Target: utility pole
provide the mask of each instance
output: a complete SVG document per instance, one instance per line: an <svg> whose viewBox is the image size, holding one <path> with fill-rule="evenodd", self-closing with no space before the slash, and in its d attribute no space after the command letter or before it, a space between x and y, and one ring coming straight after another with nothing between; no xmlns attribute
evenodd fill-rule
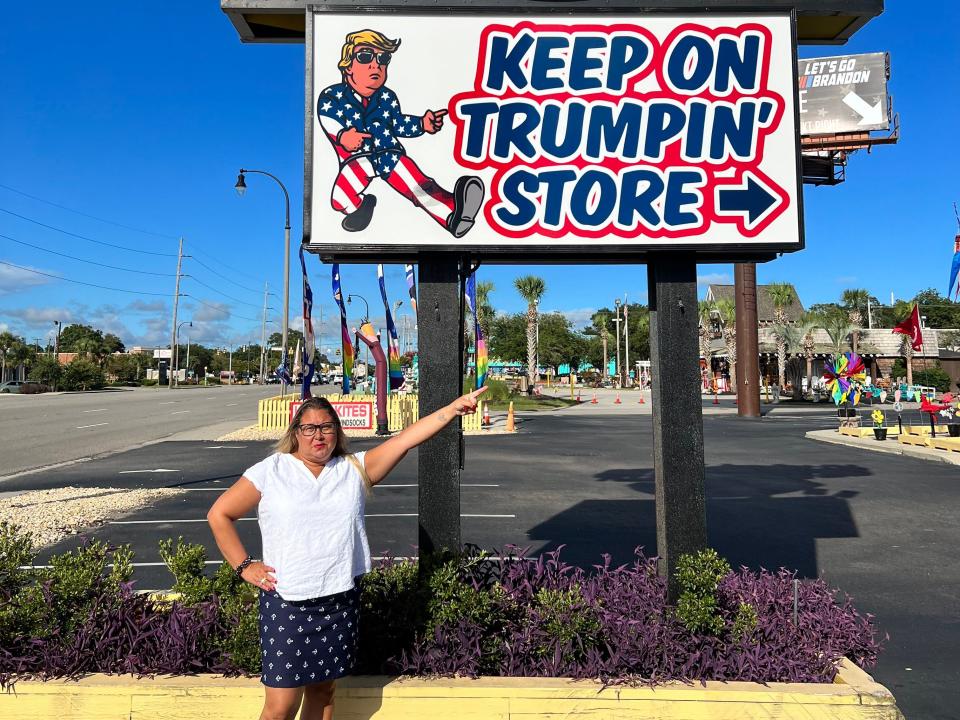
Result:
<svg viewBox="0 0 960 720"><path fill-rule="evenodd" d="M872 329L872 323L871 302L868 296L867 303L868 329Z"/></svg>
<svg viewBox="0 0 960 720"><path fill-rule="evenodd" d="M168 375L168 387L173 390L174 384L174 377L172 373L172 369L175 365L177 353L177 318L180 282L183 254L183 239L181 236L179 240L178 258L175 285L175 292L173 302L172 332L171 337L171 359L170 364L171 374Z"/></svg>
<svg viewBox="0 0 960 720"><path fill-rule="evenodd" d="M625 371L622 385L626 386L630 384L629 379L630 374L629 347L629 334L628 311L627 295L625 292L624 303L624 312L625 356L624 361Z"/></svg>
<svg viewBox="0 0 960 720"><path fill-rule="evenodd" d="M265 370L264 366L266 353L266 336L265 331L266 327L268 288L268 283L265 281L264 300L261 332L260 355L260 361L259 384L263 385L265 381Z"/></svg>

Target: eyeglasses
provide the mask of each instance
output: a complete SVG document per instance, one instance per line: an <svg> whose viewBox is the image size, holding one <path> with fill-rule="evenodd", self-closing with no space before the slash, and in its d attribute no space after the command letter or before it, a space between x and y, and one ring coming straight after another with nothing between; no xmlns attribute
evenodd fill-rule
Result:
<svg viewBox="0 0 960 720"><path fill-rule="evenodd" d="M385 66L389 64L392 58L392 53L384 51L376 52L366 49L354 51L353 58L361 64L370 64L375 58L380 66Z"/></svg>
<svg viewBox="0 0 960 720"><path fill-rule="evenodd" d="M314 424L306 424L298 426L298 431L306 437L311 437L315 435L317 431L325 435L336 434L336 425L333 423L325 423L320 425Z"/></svg>

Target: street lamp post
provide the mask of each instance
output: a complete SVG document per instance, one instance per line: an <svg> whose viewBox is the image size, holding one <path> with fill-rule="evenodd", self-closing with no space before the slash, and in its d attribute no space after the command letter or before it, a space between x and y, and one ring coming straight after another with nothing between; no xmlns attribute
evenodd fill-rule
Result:
<svg viewBox="0 0 960 720"><path fill-rule="evenodd" d="M286 360L289 320L289 286L290 264L290 208L289 195L285 186L276 176L266 171L246 169L241 168L239 174L235 188L241 197L246 190L245 173L261 174L269 177L276 181L284 193L285 205L284 250L284 298L282 336L282 349L281 360L284 364ZM284 377L282 383L282 395L286 395L287 383Z"/></svg>
<svg viewBox="0 0 960 720"><path fill-rule="evenodd" d="M178 344L173 348L172 359L172 370L174 374L173 381L174 386L178 385L179 376L178 378L179 368L179 346ZM176 328L176 337L179 337L180 328L184 325L187 325L192 328L192 321L185 321L178 324ZM187 359L189 363L189 352L188 350Z"/></svg>

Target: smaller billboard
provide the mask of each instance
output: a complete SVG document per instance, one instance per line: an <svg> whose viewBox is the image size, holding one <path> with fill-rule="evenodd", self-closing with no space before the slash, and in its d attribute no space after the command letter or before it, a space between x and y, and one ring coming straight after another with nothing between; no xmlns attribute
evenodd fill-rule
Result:
<svg viewBox="0 0 960 720"><path fill-rule="evenodd" d="M800 130L802 136L886 130L890 128L889 104L887 84L889 77L889 55L885 53L866 54L800 59L798 69Z"/></svg>

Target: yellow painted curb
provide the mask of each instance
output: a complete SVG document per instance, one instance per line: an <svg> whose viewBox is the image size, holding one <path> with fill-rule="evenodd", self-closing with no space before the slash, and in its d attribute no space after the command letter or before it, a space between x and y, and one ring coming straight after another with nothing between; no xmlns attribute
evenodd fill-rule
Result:
<svg viewBox="0 0 960 720"><path fill-rule="evenodd" d="M744 720L778 718L782 720L903 720L889 691L853 665L845 661L835 684L752 683L740 682L695 684L671 683L653 688L616 686L604 688L597 682L542 678L418 679L360 676L337 681L336 720L555 720L574 717L590 720L637 720L653 718L660 720ZM0 717L11 720L170 720L255 718L263 693L257 679L206 676L133 679L128 676L89 675L79 681L19 682L12 693L0 694Z"/></svg>

